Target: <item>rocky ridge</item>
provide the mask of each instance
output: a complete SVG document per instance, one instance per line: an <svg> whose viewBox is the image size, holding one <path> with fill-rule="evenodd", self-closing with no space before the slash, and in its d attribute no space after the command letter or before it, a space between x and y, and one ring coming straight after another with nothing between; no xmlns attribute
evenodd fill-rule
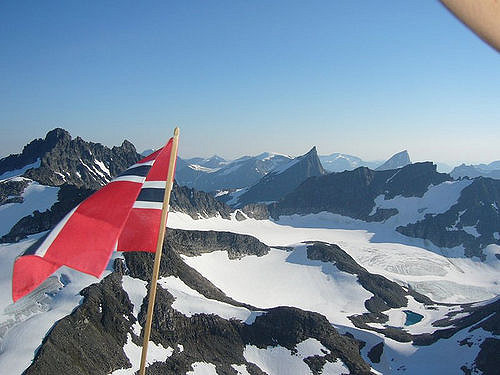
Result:
<svg viewBox="0 0 500 375"><path fill-rule="evenodd" d="M276 218L281 215L304 214L317 213L326 211L366 221L382 221L397 213L393 210L378 209L373 215L372 211L375 206L375 198L383 194L387 200L399 195L406 197L422 197L430 185L437 185L442 182L451 180L451 176L436 172L436 166L429 162L411 164L397 170L374 171L365 167L361 167L354 170L314 177L309 178L278 202L269 206L272 216Z"/></svg>
<svg viewBox="0 0 500 375"><path fill-rule="evenodd" d="M112 177L117 175L131 165L140 160L140 156L131 143L125 140L121 146L109 148L98 143L87 142L79 137L72 139L71 135L64 129L57 128L47 133L45 139L37 139L26 145L21 154L11 155L0 160L0 173L21 168L26 165L34 163L36 160L40 160L40 165L29 169L24 172L24 176L45 185L57 186L68 184L92 189L96 189L111 181Z"/></svg>

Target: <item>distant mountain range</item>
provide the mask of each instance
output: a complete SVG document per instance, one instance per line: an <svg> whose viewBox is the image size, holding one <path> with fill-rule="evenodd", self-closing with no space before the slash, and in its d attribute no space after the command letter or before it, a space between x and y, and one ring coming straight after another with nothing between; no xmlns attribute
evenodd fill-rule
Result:
<svg viewBox="0 0 500 375"><path fill-rule="evenodd" d="M334 153L329 155L320 155L319 158L324 169L328 172L341 172L347 170L352 170L357 168L363 166L373 169L380 165L380 162L375 162L365 161L360 158L356 156L346 154L338 153Z"/></svg>
<svg viewBox="0 0 500 375"><path fill-rule="evenodd" d="M484 257L484 250L489 244L500 243L499 194L499 179L477 179L461 185L452 182L454 176L436 172L436 166L429 162L412 164L407 151L398 152L375 170L365 167L329 174L323 167L315 146L307 154L294 158L280 154L266 153L253 157L244 157L229 162L216 155L210 158L179 159L172 203L173 208L196 218L220 215L227 218L239 209L238 218L249 217L264 218L270 215L276 218L282 215L318 213L324 211L370 222L394 222L394 229L407 236L425 239L442 248L455 248L462 245L466 255ZM45 138L32 141L19 154L0 159L0 175L5 181L0 184L0 203L22 202L24 190L34 182L46 186L61 186L58 199L49 211L19 217L10 231L2 233L2 241L15 240L51 227L58 221L76 204L141 157L130 142L124 141L120 147L108 148L102 145L85 141L78 137L74 139L64 129L53 129ZM432 208L440 202L427 202L426 196L440 189L450 189L450 196L456 196L455 201L449 203L445 210ZM332 168L348 161L350 166L363 162L358 158L333 154L322 159ZM411 213L397 201L397 197L417 199L419 208ZM493 173L499 162L470 167ZM203 186L209 191L220 190L215 196L188 186ZM182 182L190 178L193 183L183 188ZM403 213L412 216L402 221ZM458 193L453 193L458 186L462 187ZM10 178L17 175L23 178Z"/></svg>
<svg viewBox="0 0 500 375"><path fill-rule="evenodd" d="M267 174L285 168L287 164L296 158L286 155L266 152L255 156L246 156L230 161L224 159L216 155L209 158L197 158L185 159L179 158L176 171L176 179L180 185L186 186L208 192L217 192L223 190L233 190L249 188ZM368 162L352 155L336 153L330 155L318 156L319 162L324 173L338 172L346 170L352 170L360 166L364 166L374 169L382 164L378 162ZM397 154L387 161L386 168L397 168L410 163L408 153L404 151Z"/></svg>
<svg viewBox="0 0 500 375"><path fill-rule="evenodd" d="M465 177L474 178L479 176L492 178L496 179L500 179L500 161L495 161L489 164L467 165L463 164L454 168L450 173L451 176L456 179Z"/></svg>
<svg viewBox="0 0 500 375"><path fill-rule="evenodd" d="M227 161L215 155L215 156L206 159L200 158L185 159L179 158L176 170L176 179L180 185L191 187L201 191L212 192L227 189L237 189L247 187L257 182L265 175L271 171L289 162L293 157L274 153L264 153L253 157L245 156L232 161Z"/></svg>

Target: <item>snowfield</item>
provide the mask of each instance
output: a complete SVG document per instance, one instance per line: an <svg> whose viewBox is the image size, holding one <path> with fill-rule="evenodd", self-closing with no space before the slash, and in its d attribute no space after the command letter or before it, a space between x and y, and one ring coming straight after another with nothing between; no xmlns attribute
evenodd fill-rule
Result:
<svg viewBox="0 0 500 375"><path fill-rule="evenodd" d="M303 241L317 240L337 244L370 272L380 274L402 285L408 285L438 302L456 303L473 302L494 298L500 294L498 279L500 263L494 255L500 253L500 246L488 245L486 262L459 256L460 250L450 251L454 257L448 257L436 247L421 240L407 238L394 231L390 225L363 222L327 213L313 215L281 217L279 221L249 219L241 221L218 218L195 220L183 213L171 213L168 224L171 228L227 231L251 235L271 246L292 247L291 251L273 248L265 257L248 256L230 261L226 252L212 252L193 257L183 256L184 261L207 278L230 297L262 308L287 305L321 313L341 332L348 332L367 343L362 352L363 358L372 365L375 373L386 374L459 374L461 366L471 367L484 339L493 335L481 329L471 331L464 329L448 339L442 339L429 346L418 347L408 343L399 343L378 333L364 331L353 327L347 316L366 311L362 302L372 295L361 287L354 276L340 271L332 264L307 259ZM411 334L432 333L437 329L431 323L442 318L449 312L458 310L460 306L443 306L428 308L409 297L408 307L387 310L389 321L384 324L369 324L381 328L390 326L403 328ZM265 349L247 346L244 357L270 374L309 374L309 369L286 349L278 346ZM384 350L380 363L372 363L367 355L372 346L384 341ZM348 373L341 363L326 363L324 374ZM407 326L405 309L423 316L420 322ZM460 344L464 339L468 344Z"/></svg>
<svg viewBox="0 0 500 375"><path fill-rule="evenodd" d="M58 187L54 187L42 185L36 182L30 182L22 194L23 202L21 203L8 203L0 206L0 236L7 234L10 230L19 220L25 216L30 215L36 210L42 212L48 209L57 201L59 189Z"/></svg>
<svg viewBox="0 0 500 375"><path fill-rule="evenodd" d="M209 253L196 257L189 257L183 256L184 261L203 275L230 297L238 301L243 301L259 308L269 308L279 306L293 306L325 315L332 322L336 322L340 324L351 324L347 316L359 313L368 312L364 306L364 301L372 297L357 281L357 276L340 271L332 264L307 259L305 246L299 246L290 253L284 250L272 249L269 254L262 257L252 256L247 256L237 260L230 260L227 253L222 251Z"/></svg>
<svg viewBox="0 0 500 375"><path fill-rule="evenodd" d="M477 329L470 332L466 328L448 339L442 339L430 346L417 347L409 343L399 343L380 334L355 328L347 316L367 312L363 302L373 295L358 284L356 276L340 271L334 264L307 259L305 241L323 241L337 244L370 272L380 274L404 286L410 286L438 302L477 302L500 295L498 279L500 263L495 255L500 253L500 246L491 245L486 248L487 262L458 256L461 249L454 249L450 258L442 250L421 240L408 238L396 232L390 224L368 223L328 213L282 217L277 221L248 219L241 221L216 218L194 220L188 215L172 211L167 224L170 228L226 231L252 235L272 248L265 256L245 256L239 259L229 259L227 252L218 251L190 257L182 256L183 260L233 299L264 309L284 305L322 313L341 333L348 332L368 343L362 350L363 357L379 374L458 374L463 363L470 366L480 349L479 344L492 333ZM63 267L47 280L39 290L12 305L10 293L13 262L16 257L40 237L42 232L16 244L0 244L0 369L7 374L21 374L30 364L44 337L56 321L71 313L81 302L80 290L100 279ZM212 313L227 319L236 319L251 325L257 316L266 312L256 312L207 298L175 277L162 277L158 284L174 296L173 308L188 317L198 313ZM297 345L296 353L279 346L263 348L247 345L243 356L271 375L312 373L302 359L312 355L325 355L327 351L318 340L309 339ZM408 307L388 310L389 322L382 324L369 323L373 327L395 326L403 328L412 334L429 333L437 329L430 324L460 307L446 305L430 310L410 297ZM125 276L121 282L133 305L133 313L136 318L147 292L145 281ZM167 349L150 341L148 364L164 360L173 354L185 350L181 342ZM132 374L138 369L141 348L129 339L124 348L133 368L115 370L112 375ZM196 361L188 374L216 374L214 364ZM344 364L340 360L326 363L322 374L349 373ZM371 363L367 355L372 346L384 341L384 350L380 363ZM406 327L406 309L424 316L420 322ZM245 365L233 364L233 368L241 375L249 373ZM134 333L140 335L141 327L137 322L133 327ZM122 254L115 253L111 262ZM465 339L469 345L459 345ZM109 265L104 278L112 269Z"/></svg>
<svg viewBox="0 0 500 375"><path fill-rule="evenodd" d="M38 158L34 163L26 165L23 167L19 169L15 170L7 171L0 175L0 182L4 181L13 177L22 176L20 175L24 174L27 170L32 168L35 169L40 167L41 163L40 159Z"/></svg>
<svg viewBox="0 0 500 375"><path fill-rule="evenodd" d="M310 338L296 345L296 353L294 354L286 348L279 346L268 347L264 350L252 345L247 345L244 351L244 356L247 361L255 364L264 371L270 375L277 375L281 374L294 375L313 375L310 369L304 361L305 358L313 356L323 356L331 352L326 348L316 339ZM339 358L335 363L327 362L323 370L323 374L335 375L348 374L349 370Z"/></svg>
<svg viewBox="0 0 500 375"><path fill-rule="evenodd" d="M470 180L462 180L458 181L447 181L435 186L431 185L422 197L407 197L397 196L391 199L385 200L385 195L379 195L375 200L375 205L370 215L374 215L378 208L387 209L396 208L399 213L386 220L385 224L395 228L400 225L404 226L410 223L414 223L425 218L425 214L437 214L446 212L457 202L463 189L470 185L474 181Z"/></svg>
<svg viewBox="0 0 500 375"><path fill-rule="evenodd" d="M176 277L171 276L158 279L158 284L163 288L168 291L174 296L175 300L172 307L183 314L188 317L201 313L208 314L214 314L226 319L236 319L244 322L248 324L252 324L257 316L262 315L262 312L253 312L245 308L233 306L229 304L207 298L195 290L186 285L183 281Z"/></svg>
<svg viewBox="0 0 500 375"><path fill-rule="evenodd" d="M303 241L321 241L337 244L370 272L382 275L402 285L408 285L439 303L459 303L474 302L488 299L500 294L500 285L498 281L500 270L500 261L491 255L486 262L464 257L445 257L438 248L419 239L414 239L403 236L384 224L364 222L329 213L314 214L301 216L297 215L282 217L277 221L248 219L241 221L218 218L195 220L183 213L169 213L168 227L180 229L211 230L226 231L251 235L270 246L294 246ZM220 285L225 272L231 273L233 267L251 267L251 257L242 258L241 263L232 261L218 271L209 271L204 262L223 262L224 255L211 253L195 258L185 258L186 262L224 290L234 288L239 284L236 280L232 285ZM274 267L279 263L285 263L284 267L290 267L293 259L284 254L280 261L276 260ZM241 268L237 278L246 278L245 274L254 275L261 267L255 267L246 273ZM246 296L239 294L231 297L246 301L253 295ZM500 254L500 246L490 245L491 252ZM290 277L290 270L284 270L282 276ZM262 266L263 278L267 269ZM302 261L310 261L303 257ZM217 260L211 258L219 256ZM270 253L276 254L277 250Z"/></svg>

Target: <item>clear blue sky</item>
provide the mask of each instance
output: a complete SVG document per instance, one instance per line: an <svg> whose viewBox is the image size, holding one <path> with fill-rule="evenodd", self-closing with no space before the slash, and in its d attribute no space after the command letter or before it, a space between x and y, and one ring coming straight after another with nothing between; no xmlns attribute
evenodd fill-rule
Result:
<svg viewBox="0 0 500 375"><path fill-rule="evenodd" d="M19 151L25 143L55 127L64 127L74 136L111 145L120 144L124 138L132 141L140 150L161 145L176 124L181 127L180 156L208 156L216 153L227 158L266 151L301 154L316 144L320 153L345 152L370 160L384 158L406 148L414 160L484 162L500 159L500 55L464 27L435 0L339 1L69 1L0 1L0 156Z"/></svg>

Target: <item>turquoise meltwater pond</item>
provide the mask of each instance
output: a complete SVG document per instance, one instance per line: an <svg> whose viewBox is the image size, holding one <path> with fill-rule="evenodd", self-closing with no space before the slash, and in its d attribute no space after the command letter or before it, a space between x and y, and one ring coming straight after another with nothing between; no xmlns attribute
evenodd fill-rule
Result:
<svg viewBox="0 0 500 375"><path fill-rule="evenodd" d="M406 318L405 325L408 326L415 324L419 322L423 319L423 315L413 312L409 310L404 310L405 315L406 313Z"/></svg>

